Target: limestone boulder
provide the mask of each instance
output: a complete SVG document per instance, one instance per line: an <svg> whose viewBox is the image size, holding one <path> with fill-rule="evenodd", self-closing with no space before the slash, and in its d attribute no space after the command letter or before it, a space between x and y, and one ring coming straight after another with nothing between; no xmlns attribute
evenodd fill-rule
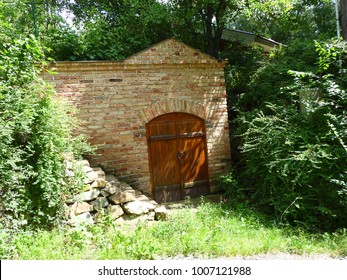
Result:
<svg viewBox="0 0 347 280"><path fill-rule="evenodd" d="M135 200L135 196L132 193L128 192L120 191L108 197L109 201L113 204L118 205L118 204L122 204L133 201Z"/></svg>
<svg viewBox="0 0 347 280"><path fill-rule="evenodd" d="M86 173L93 171L93 169L89 166L82 166L82 171Z"/></svg>
<svg viewBox="0 0 347 280"><path fill-rule="evenodd" d="M88 212L81 214L77 216L72 217L69 221L69 224L75 226L79 225L80 224L94 224L94 221L92 215Z"/></svg>
<svg viewBox="0 0 347 280"><path fill-rule="evenodd" d="M108 196L116 193L117 192L121 191L117 184L115 183L111 183L107 182L105 186L102 190L102 192L106 192L108 194L103 196Z"/></svg>
<svg viewBox="0 0 347 280"><path fill-rule="evenodd" d="M106 181L111 182L109 183L118 182L119 184L119 180L113 175L107 174L109 175L104 176L106 177Z"/></svg>
<svg viewBox="0 0 347 280"><path fill-rule="evenodd" d="M126 183L124 182L120 182L119 188L124 192L127 192L133 194L135 197L135 190L130 186Z"/></svg>
<svg viewBox="0 0 347 280"><path fill-rule="evenodd" d="M101 190L101 195L106 198L110 196L110 193L107 192L103 190Z"/></svg>
<svg viewBox="0 0 347 280"><path fill-rule="evenodd" d="M71 214L69 215L74 216L74 215L76 216L81 214L84 213L88 212L93 211L93 206L86 202L76 202L71 206L70 211L71 209Z"/></svg>
<svg viewBox="0 0 347 280"><path fill-rule="evenodd" d="M99 196L100 192L98 189L90 189L89 191L83 192L79 194L76 198L77 201L90 201L95 199Z"/></svg>
<svg viewBox="0 0 347 280"><path fill-rule="evenodd" d="M78 160L80 161L76 161L76 165L79 166L83 167L84 166L90 166L90 164L88 160Z"/></svg>
<svg viewBox="0 0 347 280"><path fill-rule="evenodd" d="M150 221L154 221L155 219L155 212L153 211L149 211L151 212L148 212L147 216L148 214L148 216L147 220Z"/></svg>
<svg viewBox="0 0 347 280"><path fill-rule="evenodd" d="M85 177L84 182L85 184L89 184L91 183L97 179L98 179L98 174L94 171L90 171L92 172L87 172L86 175L86 179Z"/></svg>
<svg viewBox="0 0 347 280"><path fill-rule="evenodd" d="M148 202L144 201L133 201L131 202L125 203L123 207L126 213L133 215L140 215L148 213L149 211L154 209L156 206Z"/></svg>
<svg viewBox="0 0 347 280"><path fill-rule="evenodd" d="M149 202L154 205L158 205L158 203L154 200L150 200Z"/></svg>
<svg viewBox="0 0 347 280"><path fill-rule="evenodd" d="M91 183L91 188L103 188L105 187L107 182L103 179L99 179L99 178L97 179Z"/></svg>
<svg viewBox="0 0 347 280"><path fill-rule="evenodd" d="M155 220L157 221L162 220L166 220L168 216L168 212L165 206L160 206L156 208L155 209Z"/></svg>
<svg viewBox="0 0 347 280"><path fill-rule="evenodd" d="M136 195L136 200L143 201L149 201L149 198L146 196L142 194L138 195Z"/></svg>
<svg viewBox="0 0 347 280"><path fill-rule="evenodd" d="M101 179L106 180L106 176L105 173L101 168L97 167L95 168L92 169L92 170L97 173L99 179Z"/></svg>
<svg viewBox="0 0 347 280"><path fill-rule="evenodd" d="M107 207L109 204L108 200L106 199L108 198L103 197L99 197L89 203L94 207L94 209L98 211L102 210L102 209Z"/></svg>
<svg viewBox="0 0 347 280"><path fill-rule="evenodd" d="M124 213L124 212L121 206L119 205L109 205L108 210L107 208L108 212L113 219L117 219L123 215Z"/></svg>

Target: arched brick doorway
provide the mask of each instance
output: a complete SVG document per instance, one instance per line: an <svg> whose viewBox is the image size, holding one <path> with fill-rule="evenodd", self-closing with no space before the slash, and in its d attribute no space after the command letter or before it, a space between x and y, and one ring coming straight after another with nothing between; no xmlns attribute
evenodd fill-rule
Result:
<svg viewBox="0 0 347 280"><path fill-rule="evenodd" d="M209 183L207 154L205 125L204 120L191 114L174 112L162 115L151 120L146 126L149 155L151 176L151 188L154 198L157 202L172 201L183 199L187 196L193 197L209 193Z"/></svg>

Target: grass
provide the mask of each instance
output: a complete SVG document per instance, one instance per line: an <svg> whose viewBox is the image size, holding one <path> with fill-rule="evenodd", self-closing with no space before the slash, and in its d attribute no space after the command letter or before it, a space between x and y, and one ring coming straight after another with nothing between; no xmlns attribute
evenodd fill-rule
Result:
<svg viewBox="0 0 347 280"><path fill-rule="evenodd" d="M208 258L243 256L271 253L289 253L309 255L316 254L325 254L333 256L347 256L347 235L346 230L334 233L308 233L301 229L294 229L290 227L281 227L273 225L258 213L248 209L233 211L221 203L209 203L205 202L196 208L185 208L174 212L167 221L156 222L153 226L142 222L134 228L120 228L107 217L99 224L91 226L82 226L76 229L68 228L63 228L46 231L8 233L4 231L0 232L0 259L16 259L33 260L88 259L92 260L103 259L156 259L172 257L179 255L192 255L197 257Z"/></svg>

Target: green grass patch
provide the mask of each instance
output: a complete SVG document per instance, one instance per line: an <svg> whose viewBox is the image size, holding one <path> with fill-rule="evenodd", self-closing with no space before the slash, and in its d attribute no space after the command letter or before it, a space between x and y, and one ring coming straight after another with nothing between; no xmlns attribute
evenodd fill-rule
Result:
<svg viewBox="0 0 347 280"><path fill-rule="evenodd" d="M82 226L76 229L68 228L55 229L51 231L23 232L11 233L1 232L0 247L0 259L50 260L65 259L155 259L171 257L178 255L190 255L207 258L242 256L271 253L320 254L327 254L333 256L347 256L347 234L345 229L334 233L308 233L301 229L295 229L291 227L280 227L273 224L257 212L244 208L236 211L229 209L222 203L203 203L196 208L186 208L174 211L168 220L155 223L151 225L147 223L140 223L131 228L117 226L107 217L99 224L91 226Z"/></svg>

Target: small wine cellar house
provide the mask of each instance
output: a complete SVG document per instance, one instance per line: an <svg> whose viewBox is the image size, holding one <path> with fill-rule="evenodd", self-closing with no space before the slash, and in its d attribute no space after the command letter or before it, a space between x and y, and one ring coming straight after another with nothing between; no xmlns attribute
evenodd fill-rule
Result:
<svg viewBox="0 0 347 280"><path fill-rule="evenodd" d="M187 196L199 196L213 191L218 183L219 175L225 173L230 162L230 147L224 72L226 61L213 58L174 39L167 39L122 61L101 61L57 62L51 65L56 73L54 74L44 73L44 79L53 85L58 94L77 108L77 116L81 121L81 133L88 135L90 143L97 146L96 153L87 157L92 165L101 167L106 171L160 202L181 199Z"/></svg>

